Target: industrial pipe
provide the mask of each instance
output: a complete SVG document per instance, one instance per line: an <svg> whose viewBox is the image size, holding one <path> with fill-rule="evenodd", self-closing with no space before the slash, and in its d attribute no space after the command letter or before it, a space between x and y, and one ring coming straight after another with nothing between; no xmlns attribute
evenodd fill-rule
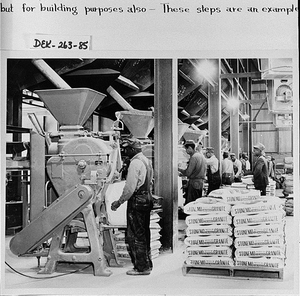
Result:
<svg viewBox="0 0 300 296"><path fill-rule="evenodd" d="M119 93L111 86L110 85L107 89L107 91L117 102L124 110L129 110L127 111L134 110L134 109Z"/></svg>
<svg viewBox="0 0 300 296"><path fill-rule="evenodd" d="M32 59L32 63L42 72L44 76L50 80L57 88L62 89L71 89L71 87L61 78L59 74L52 69L43 59Z"/></svg>
<svg viewBox="0 0 300 296"><path fill-rule="evenodd" d="M196 131L200 131L200 129L193 123L189 126L191 127Z"/></svg>

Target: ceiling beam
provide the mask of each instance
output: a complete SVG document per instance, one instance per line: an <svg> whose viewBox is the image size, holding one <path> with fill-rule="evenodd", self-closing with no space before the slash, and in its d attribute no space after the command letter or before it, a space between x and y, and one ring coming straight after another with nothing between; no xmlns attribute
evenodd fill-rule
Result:
<svg viewBox="0 0 300 296"><path fill-rule="evenodd" d="M251 104L260 104L264 102L265 101L265 97L264 99L257 99L243 100L239 100L240 103Z"/></svg>
<svg viewBox="0 0 300 296"><path fill-rule="evenodd" d="M81 69L71 72L65 75L68 76L85 76L102 75L115 75L121 73L112 69L106 68L102 68L100 69L84 69L86 70Z"/></svg>
<svg viewBox="0 0 300 296"><path fill-rule="evenodd" d="M184 73L183 72L183 71L179 69L179 75L191 84L194 85L195 83L189 76Z"/></svg>
<svg viewBox="0 0 300 296"><path fill-rule="evenodd" d="M226 73L220 74L220 78L223 79L223 78L225 79L242 78L248 78L257 79L261 79L261 73L259 72L246 72L244 73Z"/></svg>

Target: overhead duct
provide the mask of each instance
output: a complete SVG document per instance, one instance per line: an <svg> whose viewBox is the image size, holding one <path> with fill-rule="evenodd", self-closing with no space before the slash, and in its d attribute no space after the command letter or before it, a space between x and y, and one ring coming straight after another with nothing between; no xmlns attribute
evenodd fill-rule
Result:
<svg viewBox="0 0 300 296"><path fill-rule="evenodd" d="M262 72L262 79L267 80L279 79L286 78L291 78L293 73L292 63L292 59L290 58L271 58L269 59L261 59L260 71Z"/></svg>
<svg viewBox="0 0 300 296"><path fill-rule="evenodd" d="M42 59L33 59L32 62L43 74L46 77L58 88L65 89L69 89L71 88L50 66Z"/></svg>

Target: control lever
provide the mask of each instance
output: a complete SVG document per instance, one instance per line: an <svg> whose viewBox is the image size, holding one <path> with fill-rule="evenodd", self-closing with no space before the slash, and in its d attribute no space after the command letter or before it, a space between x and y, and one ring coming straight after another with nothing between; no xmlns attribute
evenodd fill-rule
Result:
<svg viewBox="0 0 300 296"><path fill-rule="evenodd" d="M44 137L47 145L49 147L51 143L51 140L48 133L45 132L40 123L35 113L28 113L28 116L34 127L36 131L40 136Z"/></svg>

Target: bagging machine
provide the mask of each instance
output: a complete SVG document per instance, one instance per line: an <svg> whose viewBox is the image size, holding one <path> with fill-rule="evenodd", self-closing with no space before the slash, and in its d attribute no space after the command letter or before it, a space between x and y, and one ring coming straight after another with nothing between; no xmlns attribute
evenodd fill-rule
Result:
<svg viewBox="0 0 300 296"><path fill-rule="evenodd" d="M57 197L49 206L39 207L34 206L34 202L41 203L45 197L45 193L40 190L40 198L36 198L36 188L31 189L35 194L31 197L30 214L31 220L27 226L13 237L10 242L10 249L14 255L23 256L48 257L45 266L39 273L53 273L58 262L85 263L92 263L95 276L108 276L112 273L107 269L108 265L120 266L115 250L111 230L102 227L107 221L104 198L108 185L121 179L119 172L122 167L122 162L119 143L120 137L120 131L116 130L105 132L89 132L83 129L83 125L104 98L104 94L85 88L76 89L64 89L42 90L35 91L48 109L59 123L59 131L55 134L45 134L42 142L40 139L31 141L32 150L42 154L45 149L45 159L37 159L32 155L33 170L38 170L40 174L35 173L36 179L46 170L48 181L45 185L45 192L47 192L47 184L51 183ZM88 245L78 246L77 239L81 230L87 233ZM37 184L38 180L33 180L32 184Z"/></svg>

